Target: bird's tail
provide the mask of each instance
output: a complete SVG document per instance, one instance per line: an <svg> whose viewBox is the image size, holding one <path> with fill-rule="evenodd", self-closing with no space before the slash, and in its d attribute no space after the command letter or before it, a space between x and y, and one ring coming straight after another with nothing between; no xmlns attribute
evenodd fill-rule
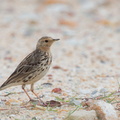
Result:
<svg viewBox="0 0 120 120"><path fill-rule="evenodd" d="M6 86L0 86L0 91L6 89L8 87Z"/></svg>
<svg viewBox="0 0 120 120"><path fill-rule="evenodd" d="M13 85L11 84L9 79L7 79L0 87L0 91L5 89Z"/></svg>
<svg viewBox="0 0 120 120"><path fill-rule="evenodd" d="M0 91L1 91L11 86L10 84L6 85L5 86L4 84L0 86Z"/></svg>

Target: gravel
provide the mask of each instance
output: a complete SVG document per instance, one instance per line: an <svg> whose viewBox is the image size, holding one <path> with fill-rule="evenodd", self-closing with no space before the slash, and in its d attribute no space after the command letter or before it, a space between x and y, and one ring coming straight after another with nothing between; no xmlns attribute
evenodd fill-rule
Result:
<svg viewBox="0 0 120 120"><path fill-rule="evenodd" d="M94 0L76 0L72 1L66 0L38 0L14 1L5 0L1 1L0 8L0 69L0 85L4 82L14 70L21 60L34 49L38 39L44 35L51 36L55 38L60 38L61 40L53 45L51 50L53 55L53 62L48 74L43 79L36 83L35 89L39 96L43 96L44 101L52 100L56 100L56 97L66 100L70 100L72 98L93 97L98 96L105 93L110 93L118 90L120 79L119 81L120 71L119 73L120 65L120 28L119 1L105 0L100 1ZM71 110L75 110L75 106L69 105L64 105L60 107L54 108L46 108L42 107L33 109L33 105L27 106L22 104L28 102L28 99L25 94L22 90L20 86L15 86L2 91L0 91L0 119L3 120L23 119L24 120L37 120L41 119L48 120L61 120L65 118ZM55 88L62 88L62 93L60 94L50 92ZM73 99L74 104L78 105L79 101ZM31 97L36 98L30 92ZM57 70L54 66L59 66Z"/></svg>

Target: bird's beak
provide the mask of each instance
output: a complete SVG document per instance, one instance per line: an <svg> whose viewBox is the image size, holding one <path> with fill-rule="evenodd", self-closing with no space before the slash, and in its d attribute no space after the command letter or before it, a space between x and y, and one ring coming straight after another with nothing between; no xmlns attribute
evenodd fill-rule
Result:
<svg viewBox="0 0 120 120"><path fill-rule="evenodd" d="M53 41L57 41L61 39L53 39Z"/></svg>

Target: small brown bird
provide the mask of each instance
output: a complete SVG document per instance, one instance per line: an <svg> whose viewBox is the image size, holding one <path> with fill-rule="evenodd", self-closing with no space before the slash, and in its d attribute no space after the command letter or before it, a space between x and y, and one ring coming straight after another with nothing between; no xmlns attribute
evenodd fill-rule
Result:
<svg viewBox="0 0 120 120"><path fill-rule="evenodd" d="M15 70L7 80L0 86L0 90L2 90L12 86L21 85L22 85L22 88L29 98L31 100L32 100L31 98L25 89L25 85L29 84L31 85L31 89L30 89L35 96L39 99L42 104L44 104L44 103L37 95L34 91L34 89L33 87L35 82L36 82L42 78L48 71L50 67L52 60L51 51L50 53L50 48L53 43L54 42L60 40L58 39L54 39L50 37L45 36L40 39L39 40L36 46L36 49L22 60L22 61L17 67Z"/></svg>

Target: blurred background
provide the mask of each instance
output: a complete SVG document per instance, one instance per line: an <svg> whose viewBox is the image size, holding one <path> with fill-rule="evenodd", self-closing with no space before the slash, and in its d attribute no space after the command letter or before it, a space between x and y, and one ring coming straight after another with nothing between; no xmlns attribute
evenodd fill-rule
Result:
<svg viewBox="0 0 120 120"><path fill-rule="evenodd" d="M61 40L55 43L52 47L53 59L53 63L51 69L46 77L45 76L41 82L37 84L41 84L47 82L51 83L53 88L56 86L59 87L65 91L68 97L76 94L81 97L82 96L89 96L96 91L95 93L100 94L100 92L112 91L117 90L119 86L120 68L120 14L119 16L120 8L120 0L0 0L0 69L0 84L2 84L14 70L21 60L29 53L34 50L37 42L40 37L45 36L50 36L54 38L60 38ZM45 89L42 90L46 96L50 97L50 89L47 88L45 93ZM19 90L18 88L15 90Z"/></svg>

